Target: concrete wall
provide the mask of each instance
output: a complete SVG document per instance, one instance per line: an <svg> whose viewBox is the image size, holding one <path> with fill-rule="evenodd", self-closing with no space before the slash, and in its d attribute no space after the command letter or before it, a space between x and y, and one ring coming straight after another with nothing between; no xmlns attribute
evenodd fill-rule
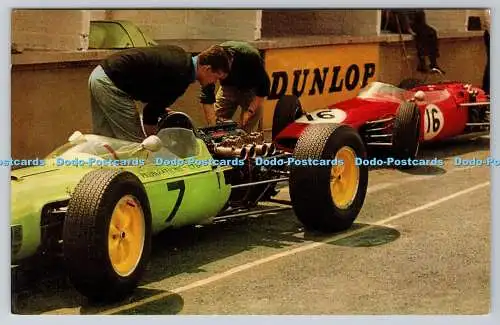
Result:
<svg viewBox="0 0 500 325"><path fill-rule="evenodd" d="M128 20L134 22L146 33L156 40L179 39L224 39L255 40L261 38L261 10L255 10L28 10L21 9L12 11L12 41L24 49L49 50L76 50L81 47L80 34L88 34L90 20Z"/></svg>
<svg viewBox="0 0 500 325"><path fill-rule="evenodd" d="M308 35L354 35L358 36L365 35L378 35L380 10L343 10L262 10L262 38Z"/></svg>
<svg viewBox="0 0 500 325"><path fill-rule="evenodd" d="M436 28L439 32L448 31L466 31L466 25L467 15L466 10L462 9L433 9L431 10L425 10L428 24Z"/></svg>
<svg viewBox="0 0 500 325"><path fill-rule="evenodd" d="M13 158L36 157L40 158L47 154L65 141L74 129L79 129L83 132L91 131L91 119L89 107L89 99L87 87L87 80L92 68L87 66L80 67L76 66L62 66L58 68L53 65L45 67L40 67L21 70L14 67L11 80L11 121L12 143L11 150Z"/></svg>
<svg viewBox="0 0 500 325"><path fill-rule="evenodd" d="M467 30L467 24L469 16L476 16L480 18L483 25L485 21L489 21L489 15L486 9L471 9L467 10L461 9L435 9L431 10L425 10L428 23L436 28L439 32L458 31L463 31Z"/></svg>
<svg viewBox="0 0 500 325"><path fill-rule="evenodd" d="M445 80L454 80L470 82L478 86L482 86L482 80L486 59L485 47L482 38L478 37L469 39L439 39L441 57L438 59L438 63L446 73ZM442 80L440 76L424 74L414 71L418 61L416 54L416 50L413 42L406 42L406 48L409 55L409 63L412 70L408 68L400 43L393 43L382 45L380 55L382 59L380 61L379 80L385 82L398 84L403 78L416 78L433 82Z"/></svg>
<svg viewBox="0 0 500 325"><path fill-rule="evenodd" d="M81 45L81 34L89 34L91 11L83 10L12 10L12 42L25 49L56 50L77 50Z"/></svg>
<svg viewBox="0 0 500 325"><path fill-rule="evenodd" d="M260 10L110 10L107 19L114 19L129 20L137 24L142 30L153 38L158 40L169 39L231 39L254 40L260 38Z"/></svg>

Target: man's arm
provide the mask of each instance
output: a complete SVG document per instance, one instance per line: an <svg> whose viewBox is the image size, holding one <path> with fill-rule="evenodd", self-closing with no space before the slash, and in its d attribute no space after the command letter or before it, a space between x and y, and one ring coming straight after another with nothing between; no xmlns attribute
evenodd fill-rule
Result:
<svg viewBox="0 0 500 325"><path fill-rule="evenodd" d="M269 95L270 91L270 79L266 71L262 62L262 60L257 71L257 78L256 96L250 104L247 111L243 113L242 120L242 126L246 125L251 117L257 113L259 109L261 109L263 103L265 98Z"/></svg>
<svg viewBox="0 0 500 325"><path fill-rule="evenodd" d="M202 108L204 112L205 120L206 120L207 126L212 126L216 125L217 118L216 117L215 109L213 104L202 104Z"/></svg>
<svg viewBox="0 0 500 325"><path fill-rule="evenodd" d="M200 96L200 101L202 108L204 112L206 122L208 126L212 126L216 124L216 116L214 107L215 99L215 84L211 84L202 88Z"/></svg>
<svg viewBox="0 0 500 325"><path fill-rule="evenodd" d="M153 102L149 103L144 107L143 112L143 119L144 131L146 132L146 136L157 134L158 130L157 126L159 118L166 113L168 107L175 101L166 101L162 102Z"/></svg>
<svg viewBox="0 0 500 325"><path fill-rule="evenodd" d="M251 117L255 115L262 106L263 100L264 102L265 97L262 97L256 96L253 100L249 105L248 110L243 113L242 116L242 122L241 120L242 127L246 126Z"/></svg>

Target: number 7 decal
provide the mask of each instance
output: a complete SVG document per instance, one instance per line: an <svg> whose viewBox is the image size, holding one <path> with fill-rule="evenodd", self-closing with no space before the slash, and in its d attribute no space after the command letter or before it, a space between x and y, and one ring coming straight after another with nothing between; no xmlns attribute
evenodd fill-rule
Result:
<svg viewBox="0 0 500 325"><path fill-rule="evenodd" d="M170 214L166 220L164 221L167 223L171 221L175 216L179 208L183 198L185 191L185 181L183 180L167 183L167 187L168 191L170 191L179 190L179 194L176 201L174 206Z"/></svg>

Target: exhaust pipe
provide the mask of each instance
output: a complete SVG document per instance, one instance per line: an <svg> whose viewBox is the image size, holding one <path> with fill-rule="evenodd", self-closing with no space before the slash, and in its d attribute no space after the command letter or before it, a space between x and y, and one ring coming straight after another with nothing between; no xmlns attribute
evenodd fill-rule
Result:
<svg viewBox="0 0 500 325"><path fill-rule="evenodd" d="M277 153L276 146L274 143L263 143L266 144L268 147L268 151L267 156L271 156L276 154Z"/></svg>
<svg viewBox="0 0 500 325"><path fill-rule="evenodd" d="M250 145L246 145L242 147L248 151L248 158L255 158L257 155L257 146L254 144Z"/></svg>
<svg viewBox="0 0 500 325"><path fill-rule="evenodd" d="M247 160L247 159L255 157L255 148L248 148L244 147L237 149L234 147L216 147L215 150L216 154L217 154L224 157L234 158L238 158L242 160Z"/></svg>
<svg viewBox="0 0 500 325"><path fill-rule="evenodd" d="M264 143L265 144L255 145L255 147L256 155L266 157L268 155L269 147L268 145Z"/></svg>

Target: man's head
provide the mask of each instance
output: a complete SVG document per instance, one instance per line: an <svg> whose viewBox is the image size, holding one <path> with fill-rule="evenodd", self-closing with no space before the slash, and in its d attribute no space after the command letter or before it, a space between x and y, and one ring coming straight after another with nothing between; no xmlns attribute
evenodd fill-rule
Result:
<svg viewBox="0 0 500 325"><path fill-rule="evenodd" d="M214 45L200 53L198 56L198 63L196 78L202 86L216 83L218 80L226 78L229 73L232 59L229 53L220 46Z"/></svg>

